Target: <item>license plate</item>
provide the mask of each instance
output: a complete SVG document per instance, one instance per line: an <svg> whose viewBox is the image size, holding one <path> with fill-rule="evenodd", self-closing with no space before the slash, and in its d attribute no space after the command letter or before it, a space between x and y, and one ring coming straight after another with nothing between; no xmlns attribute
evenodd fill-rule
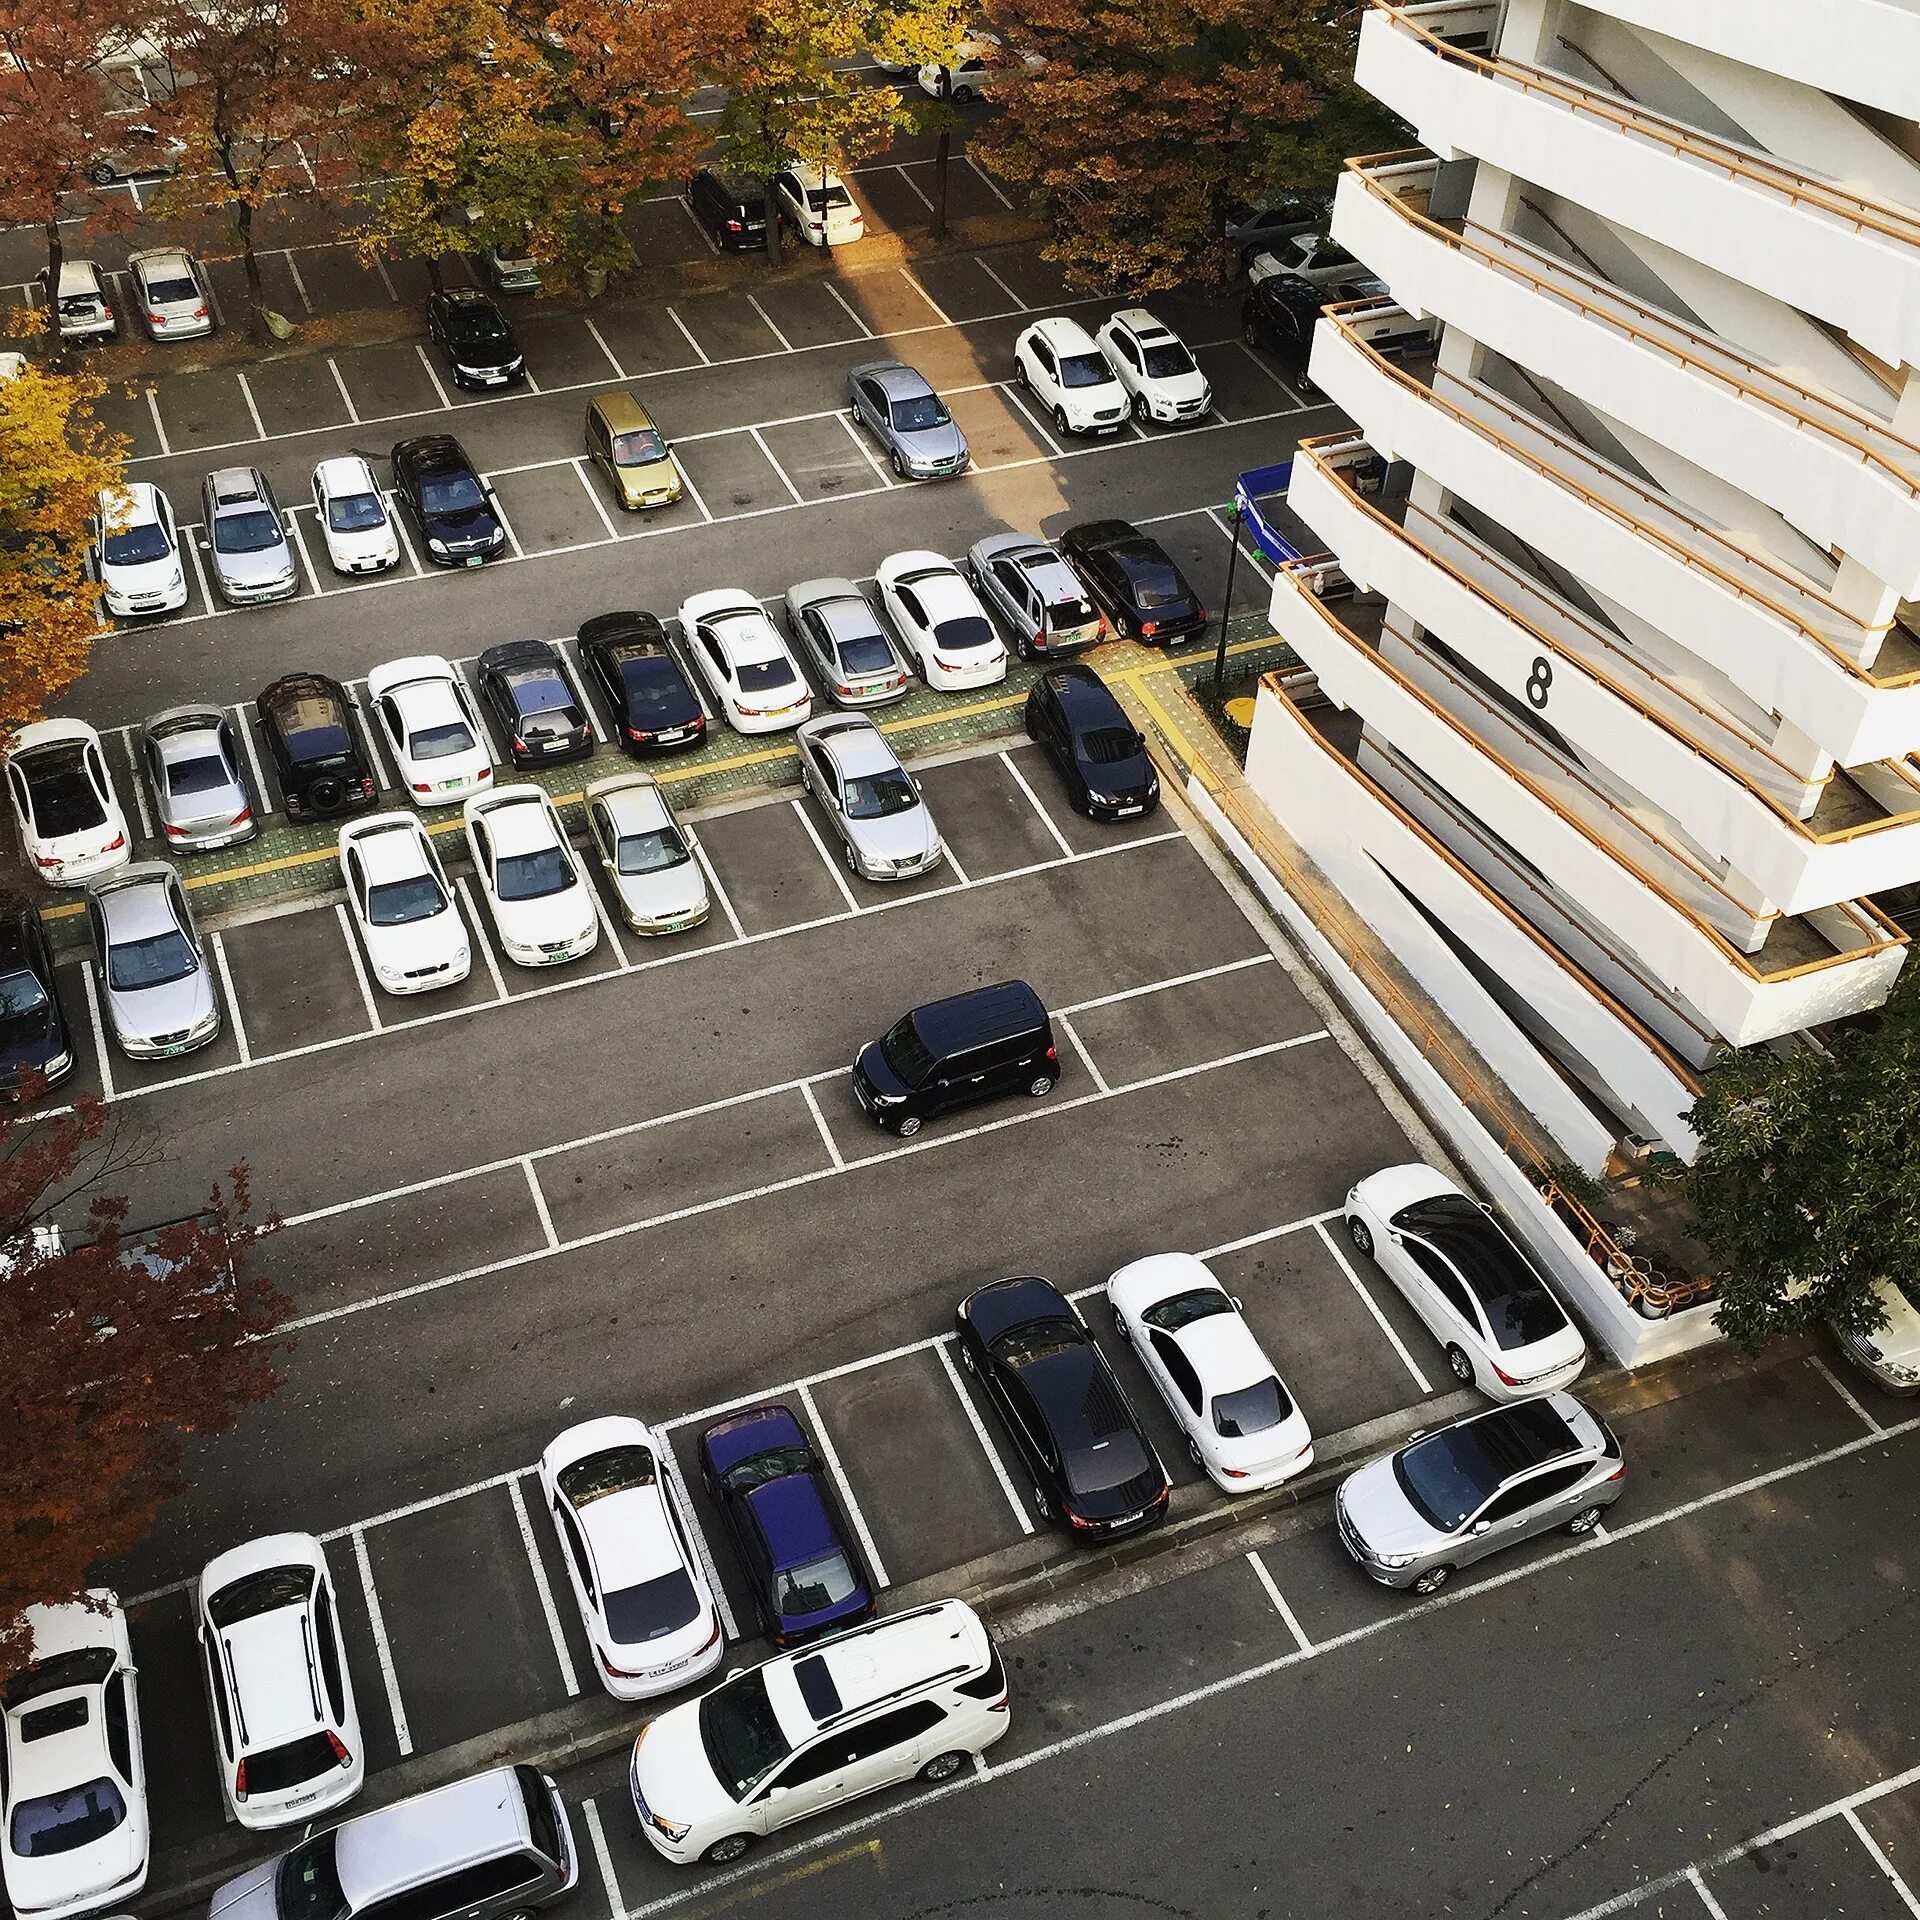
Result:
<svg viewBox="0 0 1920 1920"><path fill-rule="evenodd" d="M684 728L663 730L654 735L657 741L663 743L671 743L678 742L689 736Z"/></svg>
<svg viewBox="0 0 1920 1920"><path fill-rule="evenodd" d="M161 1058L172 1058L183 1054L189 1049L183 1044L176 1044L159 1049L154 1057Z"/></svg>
<svg viewBox="0 0 1920 1920"><path fill-rule="evenodd" d="M483 565L485 556L476 552L465 557L463 564L469 567Z"/></svg>
<svg viewBox="0 0 1920 1920"><path fill-rule="evenodd" d="M456 791L466 784L464 779L452 779L439 783L439 790L445 792Z"/></svg>
<svg viewBox="0 0 1920 1920"><path fill-rule="evenodd" d="M1127 817L1141 814L1144 810L1143 805L1127 805L1115 809L1116 817Z"/></svg>

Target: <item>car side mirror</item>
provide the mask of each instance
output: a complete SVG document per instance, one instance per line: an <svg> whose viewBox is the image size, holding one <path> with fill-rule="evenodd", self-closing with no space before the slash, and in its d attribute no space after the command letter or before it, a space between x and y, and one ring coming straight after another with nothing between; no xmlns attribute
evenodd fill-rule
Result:
<svg viewBox="0 0 1920 1920"><path fill-rule="evenodd" d="M790 1789L784 1785L775 1785L769 1789L768 1796L769 1801L778 1802L789 1796Z"/></svg>
<svg viewBox="0 0 1920 1920"><path fill-rule="evenodd" d="M1244 1312L1244 1308L1243 1303L1240 1297L1236 1295L1229 1296L1236 1311Z"/></svg>
<svg viewBox="0 0 1920 1920"><path fill-rule="evenodd" d="M1491 1521L1485 1518L1481 1518L1473 1523L1470 1532L1475 1535L1485 1534L1491 1527Z"/></svg>

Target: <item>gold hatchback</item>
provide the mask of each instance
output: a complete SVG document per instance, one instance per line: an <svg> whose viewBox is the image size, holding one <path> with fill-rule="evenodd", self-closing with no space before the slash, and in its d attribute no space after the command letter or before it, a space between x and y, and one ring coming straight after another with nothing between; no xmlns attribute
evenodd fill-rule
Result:
<svg viewBox="0 0 1920 1920"><path fill-rule="evenodd" d="M623 390L596 394L587 405L584 430L587 453L607 474L622 508L632 511L669 506L683 498L683 480L668 444L643 406L629 393Z"/></svg>

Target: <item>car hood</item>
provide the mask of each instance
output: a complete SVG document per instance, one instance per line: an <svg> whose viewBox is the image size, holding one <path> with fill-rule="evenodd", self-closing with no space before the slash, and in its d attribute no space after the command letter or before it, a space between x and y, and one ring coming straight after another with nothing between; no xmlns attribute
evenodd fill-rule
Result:
<svg viewBox="0 0 1920 1920"><path fill-rule="evenodd" d="M468 944L465 925L458 911L451 907L434 916L400 925L365 929L368 945L378 965L402 972L446 962Z"/></svg>
<svg viewBox="0 0 1920 1920"><path fill-rule="evenodd" d="M102 564L103 583L116 591L134 593L158 591L173 583L181 573L181 563L176 553L154 560L128 564L124 563Z"/></svg>
<svg viewBox="0 0 1920 1920"><path fill-rule="evenodd" d="M897 860L919 858L931 852L939 837L929 808L920 806L886 817L846 821L848 834L868 856Z"/></svg>
<svg viewBox="0 0 1920 1920"><path fill-rule="evenodd" d="M1094 762L1082 756L1076 756L1078 771L1094 793L1121 795L1142 793L1151 783L1152 771L1150 759L1143 752L1122 760Z"/></svg>
<svg viewBox="0 0 1920 1920"><path fill-rule="evenodd" d="M452 511L429 512L424 517L429 535L447 541L480 543L493 540L499 530L499 524L490 507L483 505Z"/></svg>
<svg viewBox="0 0 1920 1920"><path fill-rule="evenodd" d="M669 1821L703 1827L706 1823L737 1815L737 1804L714 1776L700 1733L698 1699L674 1707L648 1723L633 1753L632 1779L651 1811Z"/></svg>
<svg viewBox="0 0 1920 1920"><path fill-rule="evenodd" d="M1151 379L1143 383L1150 394L1171 402L1179 402L1198 399L1210 390L1206 376L1197 368L1186 374Z"/></svg>
<svg viewBox="0 0 1920 1920"><path fill-rule="evenodd" d="M214 562L222 578L237 585L262 585L283 578L293 567L291 549L282 541L272 547L257 551L233 553L214 551Z"/></svg>
<svg viewBox="0 0 1920 1920"><path fill-rule="evenodd" d="M115 1025L123 1032L142 1038L190 1029L212 1012L215 1004L210 971L204 963L189 974L164 984L131 990L107 988L108 1005Z"/></svg>
<svg viewBox="0 0 1920 1920"><path fill-rule="evenodd" d="M856 1056L855 1069L877 1093L890 1096L903 1096L911 1091L889 1065L881 1045L877 1042L870 1042Z"/></svg>
<svg viewBox="0 0 1920 1920"><path fill-rule="evenodd" d="M502 936L520 945L547 945L582 938L596 922L591 885L583 874L576 886L558 895L548 895L525 901L495 901L497 918Z"/></svg>
<svg viewBox="0 0 1920 1920"><path fill-rule="evenodd" d="M208 1920L275 1920L276 1906L273 1888L279 1861L269 1860L222 1884L214 1893L210 1902Z"/></svg>
<svg viewBox="0 0 1920 1920"><path fill-rule="evenodd" d="M920 461L932 461L958 458L966 452L966 440L957 425L950 421L945 425L907 431L893 429L893 438L907 456Z"/></svg>
<svg viewBox="0 0 1920 1920"><path fill-rule="evenodd" d="M1450 1537L1437 1531L1411 1506L1394 1473L1392 1455L1374 1461L1354 1473L1342 1484L1338 1498L1340 1510L1364 1547L1376 1554L1425 1554L1443 1546Z"/></svg>
<svg viewBox="0 0 1920 1920"><path fill-rule="evenodd" d="M665 918L695 911L707 902L707 891L704 876L697 860L688 860L680 865L654 873L615 876L615 884L623 900L635 913L654 918Z"/></svg>
<svg viewBox="0 0 1920 1920"><path fill-rule="evenodd" d="M26 1067L40 1067L57 1050L59 1030L51 1003L36 1014L29 1014L0 1024L0 1076Z"/></svg>

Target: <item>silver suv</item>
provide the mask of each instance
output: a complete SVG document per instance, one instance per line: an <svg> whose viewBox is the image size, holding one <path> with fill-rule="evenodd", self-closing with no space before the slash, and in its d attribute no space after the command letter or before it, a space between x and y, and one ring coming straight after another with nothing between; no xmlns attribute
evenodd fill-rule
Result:
<svg viewBox="0 0 1920 1920"><path fill-rule="evenodd" d="M848 868L858 876L877 881L916 877L936 869L945 858L944 844L916 781L908 774L878 728L864 716L830 715L805 722L797 731L803 784L819 798L828 820L841 839Z"/></svg>
<svg viewBox="0 0 1920 1920"><path fill-rule="evenodd" d="M986 537L970 547L965 568L980 596L1011 630L1022 659L1053 658L1090 645L1105 637L1106 626L1071 566L1053 546L1042 540L1009 533Z"/></svg>
<svg viewBox="0 0 1920 1920"><path fill-rule="evenodd" d="M298 586L295 556L289 538L289 522L279 509L269 481L258 467L230 467L210 472L203 484L203 550L209 555L215 583L226 602L240 604L279 599L296 593Z"/></svg>
<svg viewBox="0 0 1920 1920"><path fill-rule="evenodd" d="M1619 1442L1605 1424L1569 1393L1555 1393L1466 1416L1446 1426L1417 1434L1402 1448L1359 1469L1342 1483L1335 1501L1340 1540L1363 1570L1379 1584L1426 1594L1438 1591L1459 1568L1557 1527L1577 1536L1590 1533L1624 1489L1625 1468Z"/></svg>

